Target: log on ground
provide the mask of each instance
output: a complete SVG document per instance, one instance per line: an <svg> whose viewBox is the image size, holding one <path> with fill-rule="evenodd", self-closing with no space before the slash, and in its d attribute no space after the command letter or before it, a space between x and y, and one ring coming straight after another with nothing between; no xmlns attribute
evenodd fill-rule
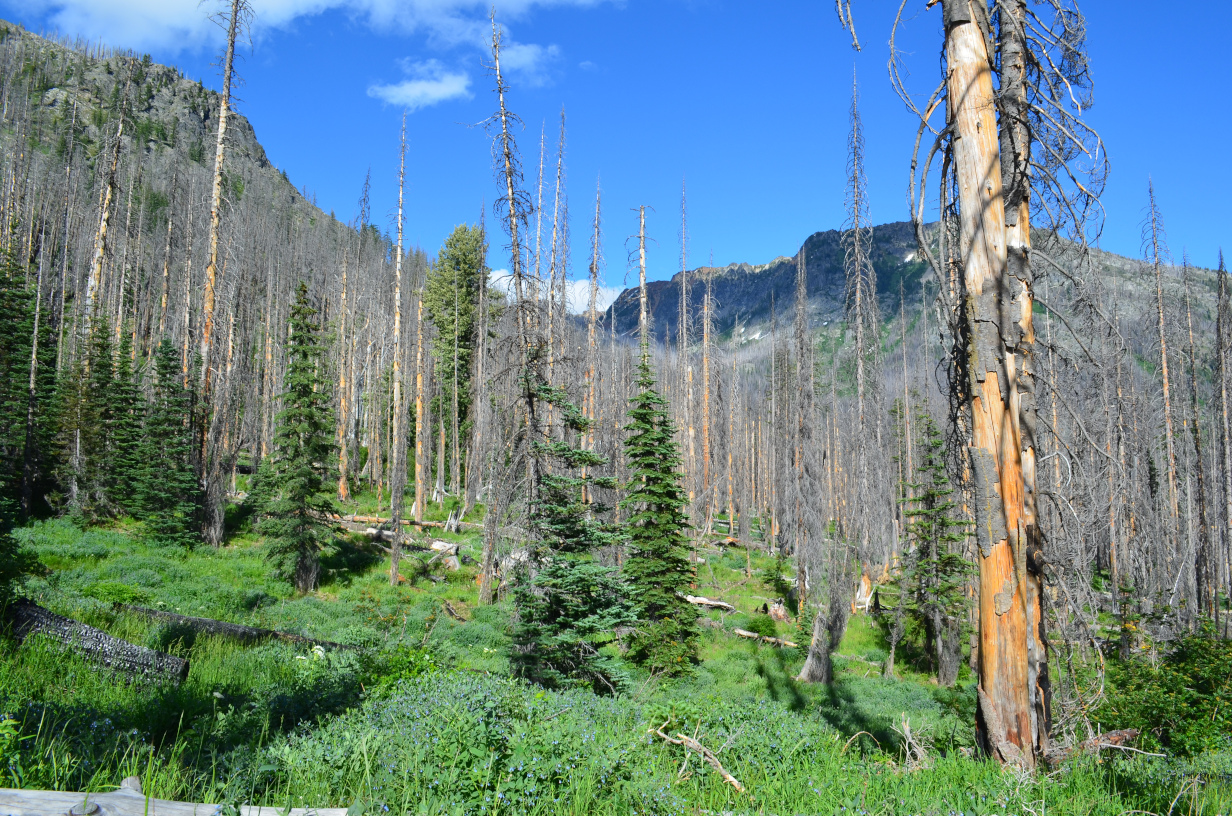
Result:
<svg viewBox="0 0 1232 816"><path fill-rule="evenodd" d="M782 648L798 648L798 644L787 640L775 637L765 636L743 629L735 628L733 633L743 638L753 639Z"/></svg>
<svg viewBox="0 0 1232 816"><path fill-rule="evenodd" d="M356 647L306 637L289 633L223 622L211 619L184 616L164 611L139 606L120 604L120 608L141 614L152 619L188 626L198 633L224 636L248 643L271 639L275 639L296 644L334 649L355 649Z"/></svg>
<svg viewBox="0 0 1232 816"><path fill-rule="evenodd" d="M729 603L700 596L685 595L685 600L690 603L696 605L714 609L718 609L729 612L736 612L735 607Z"/></svg>
<svg viewBox="0 0 1232 816"><path fill-rule="evenodd" d="M18 600L9 607L8 618L19 641L33 634L41 634L67 646L92 661L127 674L178 683L187 678L190 663L184 659L136 645L112 636L101 630L57 614L27 600Z"/></svg>

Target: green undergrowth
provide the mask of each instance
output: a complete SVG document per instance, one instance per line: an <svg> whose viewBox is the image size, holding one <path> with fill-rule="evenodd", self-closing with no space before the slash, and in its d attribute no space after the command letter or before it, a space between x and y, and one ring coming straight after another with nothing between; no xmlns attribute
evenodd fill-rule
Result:
<svg viewBox="0 0 1232 816"><path fill-rule="evenodd" d="M1228 813L1231 754L1208 751L1183 760L1133 755L1075 761L1059 773L1025 776L973 759L974 681L965 675L954 690L937 687L910 650L900 646L895 679L881 676L887 648L875 622L857 614L835 659L838 680L829 688L796 682L804 651L768 647L732 634L739 627L805 644L799 623L774 621L762 612L781 597L792 609L791 578L777 559L714 542L700 543L696 593L733 603L736 613L707 612L699 664L689 675L669 683L632 671L630 685L613 698L576 691L549 692L509 679L509 606L477 606L478 535L445 536L461 544L463 569L448 573L413 549L403 560L399 585L390 586L388 558L359 539L350 540L325 562L320 590L299 596L273 577L258 538L240 530L226 547L187 551L149 546L133 524L85 531L55 520L17 531L48 569L27 583L27 594L53 610L191 661L189 679L178 687L115 677L36 637L22 645L0 638L0 786L102 791L135 774L158 797L210 802L353 807L352 813L625 813L1017 814ZM133 604L284 631L355 647L322 651L276 641L246 645L151 621L116 604ZM697 756L651 732L700 740L747 789L740 794ZM900 736L907 727L927 751L923 767L907 761Z"/></svg>

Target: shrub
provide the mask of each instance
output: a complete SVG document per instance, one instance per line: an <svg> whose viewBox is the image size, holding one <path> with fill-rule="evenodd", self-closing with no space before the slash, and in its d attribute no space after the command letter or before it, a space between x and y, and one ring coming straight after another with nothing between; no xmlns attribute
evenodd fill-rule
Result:
<svg viewBox="0 0 1232 816"><path fill-rule="evenodd" d="M758 613L749 617L747 628L748 630L764 637L777 637L777 628L774 620L766 614Z"/></svg>
<svg viewBox="0 0 1232 816"><path fill-rule="evenodd" d="M105 603L138 604L146 603L150 595L144 591L116 581L101 581L89 585L83 590L83 594Z"/></svg>
<svg viewBox="0 0 1232 816"><path fill-rule="evenodd" d="M1171 753L1191 757L1210 751L1232 749L1232 642L1221 640L1208 624L1197 633L1187 636L1155 666L1141 657L1110 664L1109 673L1112 688L1106 704L1098 714L1100 721L1111 727L1140 729L1142 746L1150 750L1164 749Z"/></svg>

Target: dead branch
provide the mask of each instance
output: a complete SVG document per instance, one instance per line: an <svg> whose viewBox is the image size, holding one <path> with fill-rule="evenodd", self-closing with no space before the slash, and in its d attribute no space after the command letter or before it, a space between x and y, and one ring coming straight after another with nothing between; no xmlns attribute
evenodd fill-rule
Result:
<svg viewBox="0 0 1232 816"><path fill-rule="evenodd" d="M739 792L745 792L743 785L723 767L715 754L695 739L678 732L675 738L666 735L661 727L654 729L655 734L668 743L682 746L697 753L720 774L724 780Z"/></svg>

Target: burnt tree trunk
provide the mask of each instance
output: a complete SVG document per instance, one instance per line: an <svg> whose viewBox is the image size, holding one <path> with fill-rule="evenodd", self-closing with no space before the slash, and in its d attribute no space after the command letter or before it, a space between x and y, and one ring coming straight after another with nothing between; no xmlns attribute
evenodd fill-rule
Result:
<svg viewBox="0 0 1232 816"><path fill-rule="evenodd" d="M19 641L33 634L40 634L69 647L89 660L124 673L178 684L188 677L189 661L180 658L132 644L112 636L96 628L57 614L29 601L19 600L9 607L7 616Z"/></svg>

